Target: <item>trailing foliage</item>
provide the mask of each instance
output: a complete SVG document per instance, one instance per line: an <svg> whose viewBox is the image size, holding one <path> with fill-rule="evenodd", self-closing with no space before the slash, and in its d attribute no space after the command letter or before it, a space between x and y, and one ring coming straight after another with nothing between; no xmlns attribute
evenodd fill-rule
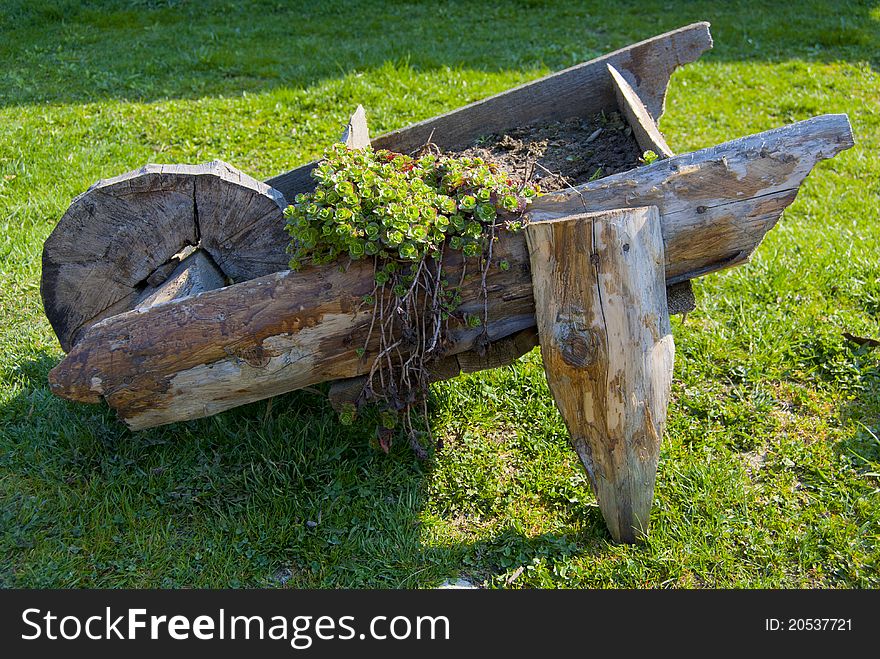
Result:
<svg viewBox="0 0 880 659"><path fill-rule="evenodd" d="M429 144L415 157L384 150L350 150L339 143L329 148L311 174L318 184L312 193L299 194L286 211L292 269L346 259L374 259L374 289L362 302L373 307L373 317L366 343L357 350L359 357L373 359L360 404L374 400L382 405L380 443L386 450L400 411L405 413L405 425L414 446L418 447L409 412L415 404L424 405L428 385L426 365L442 356L450 320L484 329L483 343L487 343L484 318L458 315L464 271L456 284L451 284L443 272L443 254L447 249L461 251L466 259L477 259L484 274L492 264L492 246L500 230L517 231L522 227L522 213L539 188L513 182L493 164L478 158L457 158L438 154ZM351 423L355 410L345 410L341 419ZM506 269L510 265L502 261L497 266ZM488 297L483 285L484 309Z"/></svg>
<svg viewBox="0 0 880 659"><path fill-rule="evenodd" d="M292 238L291 268L296 269L308 263L328 263L345 254L354 260L374 256L386 262L416 262L426 257L438 257L448 239L448 247L462 251L467 256L478 256L485 245L486 226L497 222L499 208L513 214L521 212L537 190L530 186L518 186L492 164L477 158L455 158L429 153L416 158L384 150L350 150L340 143L328 149L312 175L319 184L313 193L297 195L295 203L287 209L288 230ZM503 223L506 228L517 231L520 223L517 218ZM380 284L388 278L377 273Z"/></svg>

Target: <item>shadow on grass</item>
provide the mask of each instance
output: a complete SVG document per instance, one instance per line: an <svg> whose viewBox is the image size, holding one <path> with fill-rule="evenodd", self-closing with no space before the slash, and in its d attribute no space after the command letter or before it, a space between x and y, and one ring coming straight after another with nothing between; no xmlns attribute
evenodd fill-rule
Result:
<svg viewBox="0 0 880 659"><path fill-rule="evenodd" d="M880 348L862 346L847 346L852 362L854 373L852 391L857 393L840 404L838 413L841 419L853 422L857 430L835 444L835 452L838 458L848 461L858 471L876 473L880 470L880 404Z"/></svg>
<svg viewBox="0 0 880 659"><path fill-rule="evenodd" d="M599 4L529 0L510 2L399 3L378 1L321 3L306 7L265 1L231 3L218 0L194 3L171 0L105 0L93 3L11 0L0 9L0 56L16 64L0 69L0 104L9 105L43 102L71 103L107 99L150 101L169 98L195 98L310 86L321 80L379 67L386 62L406 63L418 70L461 67L486 71L560 69L694 21L710 20L716 46L705 59L783 61L795 57L814 61L867 60L876 68L880 25L870 2L813 1L808 3L706 2L633 2Z"/></svg>
<svg viewBox="0 0 880 659"><path fill-rule="evenodd" d="M530 535L509 525L474 534L466 521L460 531L474 540L433 542L425 514L447 520L453 513L425 510L435 462L417 460L405 442L397 442L387 457L375 445L371 426L341 426L323 395L298 391L212 417L138 432L129 432L105 405L79 405L57 399L47 389L46 376L57 360L47 352L18 365L6 378L21 390L0 406L4 434L0 447L0 466L6 475L0 480L0 583L4 586L50 587L386 587L427 587L459 577L501 585L497 576L539 560L551 563L602 550L606 533L597 509L571 503L572 533Z"/></svg>

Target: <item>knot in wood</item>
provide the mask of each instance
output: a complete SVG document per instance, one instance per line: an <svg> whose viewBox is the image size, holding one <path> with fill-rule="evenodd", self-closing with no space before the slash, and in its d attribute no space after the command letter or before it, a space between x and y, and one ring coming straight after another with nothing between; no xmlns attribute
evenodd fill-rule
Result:
<svg viewBox="0 0 880 659"><path fill-rule="evenodd" d="M255 368L261 368L268 365L272 356L261 344L243 347L227 346L224 349L225 353L231 357L242 361Z"/></svg>
<svg viewBox="0 0 880 659"><path fill-rule="evenodd" d="M595 332L591 330L584 316L580 314L558 314L556 323L555 340L557 348L563 361L570 366L576 368L584 368L589 366L597 360L599 341Z"/></svg>

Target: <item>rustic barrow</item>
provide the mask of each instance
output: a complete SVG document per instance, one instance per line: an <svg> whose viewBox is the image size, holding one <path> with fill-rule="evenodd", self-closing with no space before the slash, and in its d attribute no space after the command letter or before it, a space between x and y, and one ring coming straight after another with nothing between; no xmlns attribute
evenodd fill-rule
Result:
<svg viewBox="0 0 880 659"><path fill-rule="evenodd" d="M661 437L664 431L674 352L668 314L692 309L691 279L745 262L790 203L814 164L854 145L846 115L824 115L684 155L673 155L657 127L671 73L712 46L707 23L699 23L650 39L433 119L370 140L362 107L353 116L342 138L351 149L371 146L407 153L431 140L444 150L465 148L481 136L530 124L619 110L641 148L659 154L657 162L537 198L530 207L525 233L504 235L494 250L513 267L487 273L489 349L474 349L480 329L454 329L447 355L433 369L434 380L507 364L540 343L550 388L589 476L611 534L616 540L633 541L647 532ZM369 334L370 310L359 309L359 299L372 291L372 266L361 262L288 271L283 210L296 193L312 190L311 163L261 183L220 161L204 165L152 165L97 184L75 199L44 246L41 290L47 315L67 356L49 375L52 392L71 400L92 403L106 400L132 430L201 417L327 380L334 405L356 399L371 363L355 352ZM464 312L480 312L483 304L479 275L464 278ZM447 273L462 269L462 254L452 252L443 263Z"/></svg>

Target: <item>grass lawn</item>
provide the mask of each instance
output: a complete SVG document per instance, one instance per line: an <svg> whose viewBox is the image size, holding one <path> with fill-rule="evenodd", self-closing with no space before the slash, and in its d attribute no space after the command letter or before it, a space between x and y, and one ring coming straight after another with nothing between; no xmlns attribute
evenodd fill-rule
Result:
<svg viewBox="0 0 880 659"><path fill-rule="evenodd" d="M0 585L30 587L430 587L459 576L492 587L879 587L880 574L880 350L847 342L843 332L880 339L880 7L871 2L506 2L323 2L298 11L279 1L117 0L90 3L6 0L0 17ZM822 113L848 112L857 146L818 167L748 265L695 281L698 310L673 322L677 353L670 419L661 455L650 541L640 546L614 546L550 397L537 351L513 366L435 385L431 424L445 447L422 463L401 442L387 456L371 445L371 429L340 427L324 396L301 391L209 418L132 434L104 406L73 405L51 396L45 379L63 355L43 314L39 293L41 246L73 197L96 181L150 163L202 162L220 158L262 179L318 156L359 102L365 105L374 134L402 126L697 19L710 21L716 48L673 76L661 125L673 150L684 152Z"/></svg>

